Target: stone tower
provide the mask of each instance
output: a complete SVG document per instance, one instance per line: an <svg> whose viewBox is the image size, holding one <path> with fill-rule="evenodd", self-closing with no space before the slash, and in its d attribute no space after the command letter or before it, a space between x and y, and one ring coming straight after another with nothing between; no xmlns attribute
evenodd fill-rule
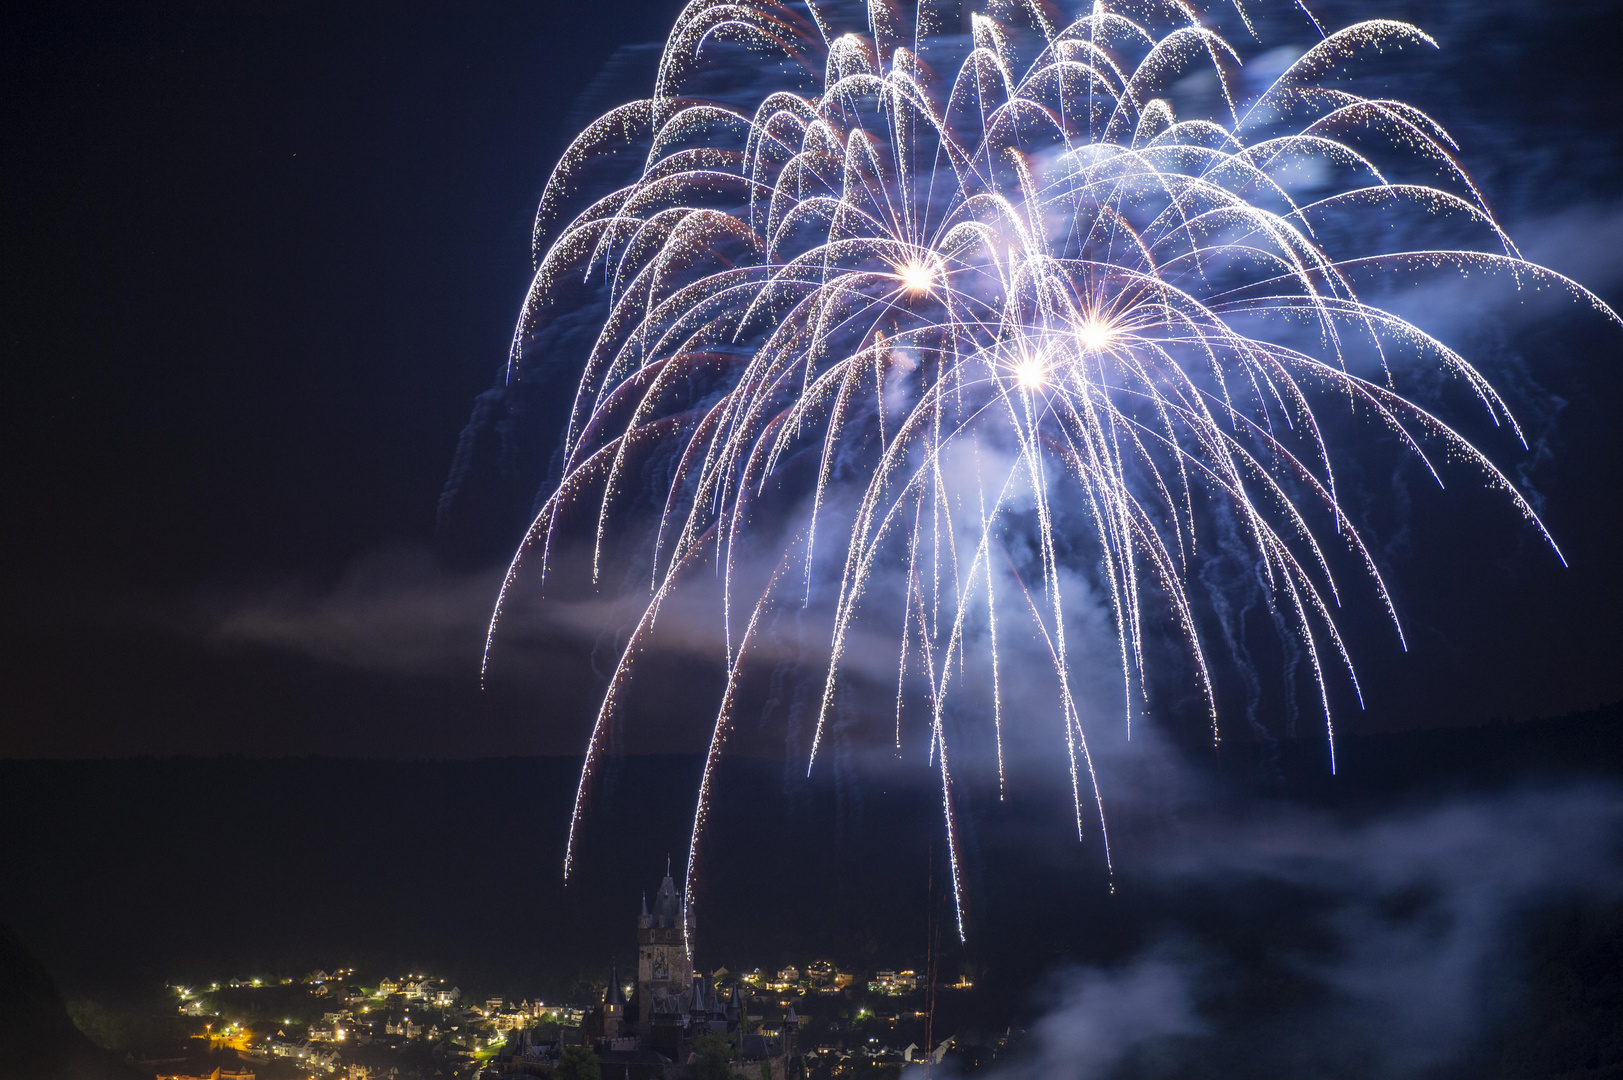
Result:
<svg viewBox="0 0 1623 1080"><path fill-rule="evenodd" d="M638 1033L646 1035L652 1025L656 1009L665 999L684 993L693 985L692 970L685 939L682 898L673 882L668 861L666 874L658 890L651 911L645 894L641 914L638 919L638 960L636 1022Z"/></svg>
<svg viewBox="0 0 1623 1080"><path fill-rule="evenodd" d="M602 1024L604 1037L612 1039L621 1037L625 1032L625 996L619 980L617 967L612 967L609 983L605 990L602 1011Z"/></svg>

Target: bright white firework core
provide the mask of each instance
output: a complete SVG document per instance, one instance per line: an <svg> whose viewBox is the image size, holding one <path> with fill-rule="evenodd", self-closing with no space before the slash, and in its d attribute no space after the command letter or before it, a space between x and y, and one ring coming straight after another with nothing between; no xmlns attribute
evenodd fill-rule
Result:
<svg viewBox="0 0 1623 1080"><path fill-rule="evenodd" d="M1020 362L1015 368L1016 379L1021 387L1025 389L1034 389L1045 385L1048 380L1048 371L1046 365L1035 359L1029 359Z"/></svg>
<svg viewBox="0 0 1623 1080"><path fill-rule="evenodd" d="M1108 347L1116 336L1115 328L1107 321L1090 318L1081 325L1078 332L1079 337L1085 349L1096 350Z"/></svg>
<svg viewBox="0 0 1623 1080"><path fill-rule="evenodd" d="M930 292L936 283L936 273L933 267L927 263L919 261L910 261L897 268L897 274L905 291L916 294Z"/></svg>

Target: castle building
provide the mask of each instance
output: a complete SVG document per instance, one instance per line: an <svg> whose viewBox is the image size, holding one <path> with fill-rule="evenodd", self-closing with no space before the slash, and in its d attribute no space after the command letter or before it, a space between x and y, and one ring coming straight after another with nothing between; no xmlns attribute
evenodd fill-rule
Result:
<svg viewBox="0 0 1623 1080"><path fill-rule="evenodd" d="M671 876L668 860L666 874L656 894L652 911L644 894L642 912L637 921L638 965L635 1026L639 1036L650 1036L657 1017L666 1023L691 1009L690 991L695 983L687 945L682 899Z"/></svg>
<svg viewBox="0 0 1623 1080"><path fill-rule="evenodd" d="M747 1062L782 1062L787 1070L799 1024L793 1008L777 1033L749 1033L744 999L736 984L725 989L717 985L726 971L718 970L710 979L694 970L688 954L688 929L682 899L666 861L664 878L651 906L643 892L643 911L636 920L636 994L628 1001L618 968L611 968L601 1007L593 1012L584 1030L560 1030L559 1050L566 1044L585 1044L596 1051L605 1080L664 1080L672 1062L685 1062L700 1035L726 1035ZM512 1072L520 1050L517 1030L498 1059L498 1072Z"/></svg>

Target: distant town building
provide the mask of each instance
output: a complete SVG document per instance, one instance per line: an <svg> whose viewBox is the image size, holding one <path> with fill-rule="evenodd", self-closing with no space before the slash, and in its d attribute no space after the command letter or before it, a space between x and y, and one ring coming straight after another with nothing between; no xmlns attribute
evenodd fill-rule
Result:
<svg viewBox="0 0 1623 1080"><path fill-rule="evenodd" d="M868 985L870 992L893 995L911 993L917 989L918 982L916 973L910 970L898 971L878 971Z"/></svg>
<svg viewBox="0 0 1623 1080"><path fill-rule="evenodd" d="M313 1046L307 1041L294 1042L272 1037L266 1045L270 1056L288 1059L310 1069L331 1072L337 1067L337 1049L325 1049Z"/></svg>
<svg viewBox="0 0 1623 1080"><path fill-rule="evenodd" d="M343 1041L349 1036L349 1029L353 1024L353 1014L346 1010L324 1013L321 1021L312 1024L308 1030L310 1040L317 1042L336 1042Z"/></svg>
<svg viewBox="0 0 1623 1080"><path fill-rule="evenodd" d="M407 1017L403 1017L399 1021L389 1020L385 1021L385 1035L402 1037L408 1039L416 1039L422 1032L421 1026Z"/></svg>
<svg viewBox="0 0 1623 1080"><path fill-rule="evenodd" d="M499 1032L504 1032L522 1028L528 1025L530 1016L522 1012L502 1012L496 1014L492 1020L494 1028Z"/></svg>
<svg viewBox="0 0 1623 1080"><path fill-rule="evenodd" d="M838 971L830 960L820 960L808 965L806 972L807 979L812 987L822 993L837 993L851 984L853 980L852 975Z"/></svg>

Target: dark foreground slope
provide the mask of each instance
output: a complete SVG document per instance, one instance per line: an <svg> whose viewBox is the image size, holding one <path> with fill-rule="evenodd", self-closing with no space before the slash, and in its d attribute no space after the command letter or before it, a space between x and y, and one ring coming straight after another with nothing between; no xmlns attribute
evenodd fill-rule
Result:
<svg viewBox="0 0 1623 1080"><path fill-rule="evenodd" d="M8 927L0 924L0 1076L10 1080L132 1080L137 1075L116 1064L110 1055L92 1044L74 1025L50 975Z"/></svg>

